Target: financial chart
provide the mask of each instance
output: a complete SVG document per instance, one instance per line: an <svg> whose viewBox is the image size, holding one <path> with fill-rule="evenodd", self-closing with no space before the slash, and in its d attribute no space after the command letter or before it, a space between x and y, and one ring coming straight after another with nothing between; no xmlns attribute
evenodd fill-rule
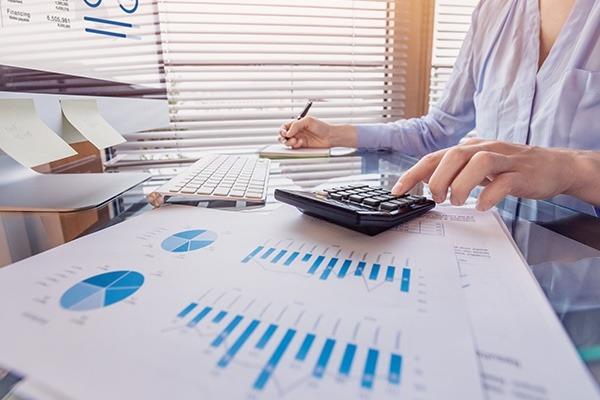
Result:
<svg viewBox="0 0 600 400"><path fill-rule="evenodd" d="M305 243L298 244L292 240L286 240L285 248L266 245L259 245L240 261L245 264L255 264L262 267L272 268L294 273L306 274L320 280L325 281L329 279L362 278L370 284L383 283L396 287L400 292L408 293L410 289L411 275L411 268L407 265L408 259L404 266L399 266L395 257L384 257L387 255L378 255L374 262L366 262L367 254L361 255L352 250L344 252L340 247L324 247L320 250L318 245L313 245L309 250Z"/></svg>
<svg viewBox="0 0 600 400"><path fill-rule="evenodd" d="M142 274L134 271L114 271L93 276L74 285L63 294L60 300L61 306L65 309L73 311L86 311L106 307L124 300L138 291L143 284L144 278Z"/></svg>
<svg viewBox="0 0 600 400"><path fill-rule="evenodd" d="M481 372L487 385L502 379L504 392L487 393L491 399L509 398L514 387L528 394L544 391L543 399L562 399L565 388L558 376L566 373L576 383L578 398L594 398L586 374L542 296L530 288L528 272L519 270L519 258L492 215L456 210L432 214L406 227L370 237L307 217L288 207L270 214L237 213L235 218L224 218L223 211L167 206L47 252L0 271L0 311L4 318L0 335L0 365L49 384L70 398L219 399L302 399L311 398L378 399L483 398ZM542 359L554 360L551 365L569 365L565 371L543 368ZM465 299L477 319L470 321ZM517 360L518 370L503 360ZM545 337L533 335L544 326ZM483 226L476 219L487 219Z"/></svg>
<svg viewBox="0 0 600 400"><path fill-rule="evenodd" d="M174 315L170 326L164 330L164 335L191 335L192 339L203 343L211 357L213 368L235 376L248 375L249 380L239 379L240 384L245 381L249 391L260 393L268 392L278 397L293 395L295 391L305 392L307 387L322 385L333 386L342 392L369 395L384 393L399 395L407 360L402 350L404 339L402 329L392 328L372 317L343 317L313 310L304 303L277 304L260 298L247 295L240 290L222 291L213 289L208 291L196 300L182 306ZM410 351L409 383L415 384L420 370L419 359ZM427 383L422 380L420 387L425 388Z"/></svg>
<svg viewBox="0 0 600 400"><path fill-rule="evenodd" d="M179 232L174 234L165 239L161 244L163 250L175 253L183 253L198 250L207 247L214 243L217 238L217 234L211 231L200 229L196 229Z"/></svg>

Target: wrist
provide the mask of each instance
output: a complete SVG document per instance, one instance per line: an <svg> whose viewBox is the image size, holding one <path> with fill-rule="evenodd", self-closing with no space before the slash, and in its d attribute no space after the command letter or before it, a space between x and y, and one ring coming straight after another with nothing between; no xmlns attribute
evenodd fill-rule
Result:
<svg viewBox="0 0 600 400"><path fill-rule="evenodd" d="M346 124L341 125L332 125L331 128L329 142L330 140L331 147L357 147L357 133L356 128L352 125Z"/></svg>
<svg viewBox="0 0 600 400"><path fill-rule="evenodd" d="M577 197L583 200L597 205L600 204L600 199L598 195L600 188L600 183L598 178L600 171L600 158L597 152L587 151L571 151L571 162L570 162L572 178L571 183L565 194Z"/></svg>

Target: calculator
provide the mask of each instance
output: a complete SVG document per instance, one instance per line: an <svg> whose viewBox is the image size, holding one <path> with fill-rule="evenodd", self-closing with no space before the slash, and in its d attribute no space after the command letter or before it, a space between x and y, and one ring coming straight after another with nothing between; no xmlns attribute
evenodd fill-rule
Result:
<svg viewBox="0 0 600 400"><path fill-rule="evenodd" d="M372 236L419 216L435 207L435 202L423 196L418 196L407 194L399 196L393 195L388 189L366 185L356 184L331 188L313 192L308 192L279 189L275 190L275 198L280 201L296 207L304 213L345 227Z"/></svg>

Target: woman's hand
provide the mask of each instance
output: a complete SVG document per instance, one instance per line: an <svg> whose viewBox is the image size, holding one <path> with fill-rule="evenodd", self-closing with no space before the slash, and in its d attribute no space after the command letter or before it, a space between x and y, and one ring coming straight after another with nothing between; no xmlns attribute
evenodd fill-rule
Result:
<svg viewBox="0 0 600 400"><path fill-rule="evenodd" d="M462 144L427 155L401 177L392 190L394 194L404 194L421 181L428 182L434 200L439 203L445 201L450 188L450 200L453 205L463 205L472 190L479 185L485 186L478 199L477 210L488 210L508 195L534 199L545 199L562 193L583 197L581 183L578 179L578 175L581 171L581 152L567 149L535 147L504 142L478 139L470 139ZM600 170L596 170L594 175L598 176Z"/></svg>
<svg viewBox="0 0 600 400"><path fill-rule="evenodd" d="M331 125L315 118L309 116L298 120L294 120L286 123L281 126L280 131L279 141L285 145L295 149L302 148L326 148L339 146L356 147L356 132L353 126L347 125Z"/></svg>

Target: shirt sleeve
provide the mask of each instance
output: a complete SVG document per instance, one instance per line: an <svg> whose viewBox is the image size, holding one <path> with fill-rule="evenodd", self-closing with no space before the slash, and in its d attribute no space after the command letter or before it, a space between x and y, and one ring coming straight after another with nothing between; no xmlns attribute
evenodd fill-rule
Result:
<svg viewBox="0 0 600 400"><path fill-rule="evenodd" d="M463 137L475 127L475 108L473 99L475 92L475 80L473 68L473 46L477 46L474 34L477 10L473 14L471 27L465 39L442 97L437 104L433 106L428 114L422 117L407 119L389 123L367 124L356 125L358 137L358 147L368 149L386 149L399 151L412 156L421 156L430 152L455 145Z"/></svg>

